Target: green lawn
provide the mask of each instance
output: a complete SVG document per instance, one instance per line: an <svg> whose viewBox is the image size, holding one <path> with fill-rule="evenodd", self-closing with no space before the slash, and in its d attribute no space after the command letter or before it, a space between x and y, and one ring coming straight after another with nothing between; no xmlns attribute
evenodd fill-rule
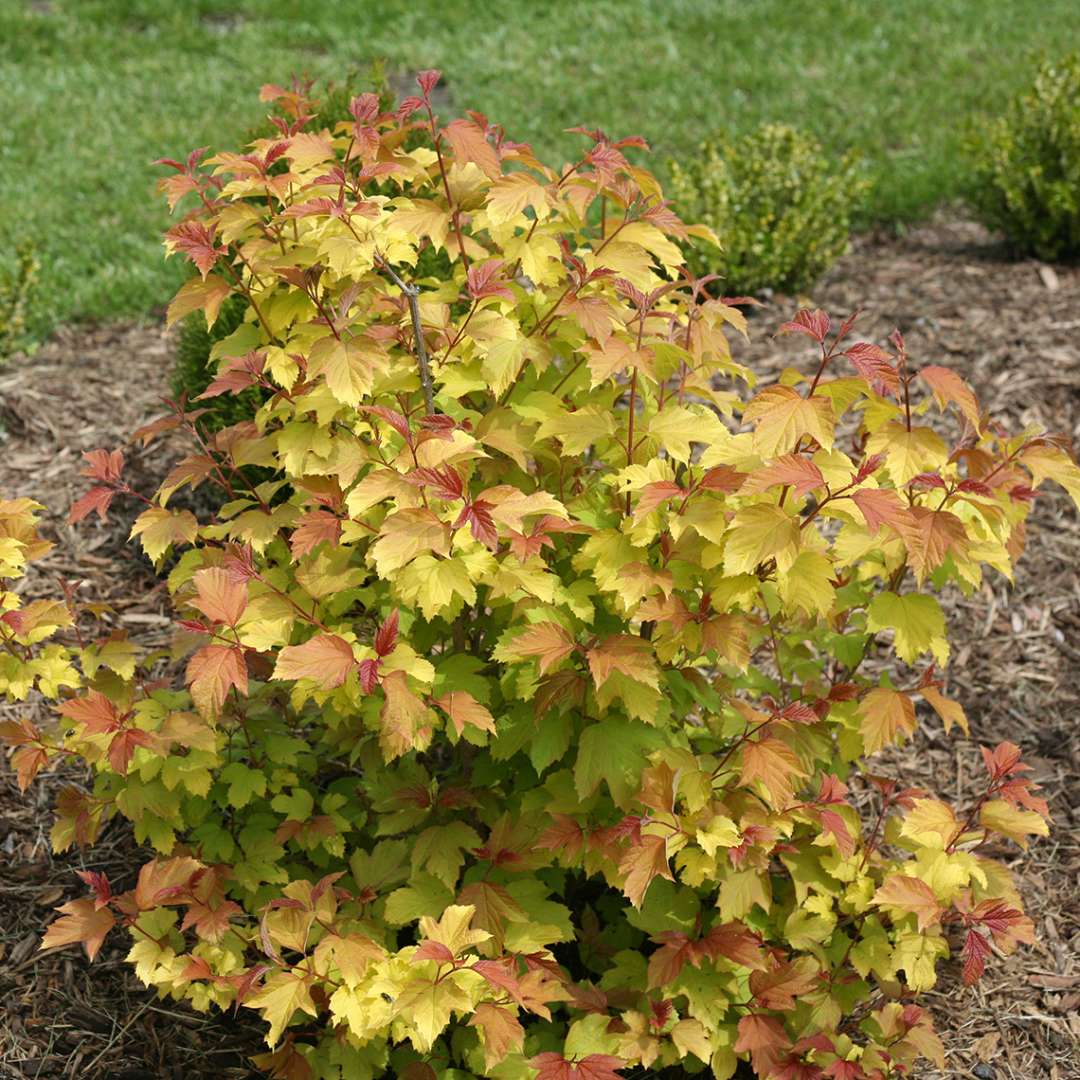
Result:
<svg viewBox="0 0 1080 1080"><path fill-rule="evenodd" d="M720 124L742 130L765 119L783 119L815 131L831 148L862 147L878 179L872 210L878 220L907 220L962 192L961 133L979 109L993 112L1028 75L1037 53L1080 46L1076 0L549 0L486 2L475 0L0 0L0 264L9 263L16 242L34 241L43 265L31 318L35 335L68 318L139 315L166 300L181 271L162 261L158 238L166 215L154 191L152 159L234 139L262 114L257 88L300 71L328 77L383 55L397 68L441 67L458 108L479 108L546 152L571 153L576 140L561 130L576 123L598 125L613 134L641 133L655 146L657 160L692 152L701 136Z"/></svg>

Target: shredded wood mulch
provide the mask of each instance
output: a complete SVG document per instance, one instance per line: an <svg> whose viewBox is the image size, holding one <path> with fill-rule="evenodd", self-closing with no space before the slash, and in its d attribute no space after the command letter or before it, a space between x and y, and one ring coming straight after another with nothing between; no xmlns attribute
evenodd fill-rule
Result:
<svg viewBox="0 0 1080 1080"><path fill-rule="evenodd" d="M980 792L984 773L978 747L1007 739L1020 744L1050 802L1055 822L1052 836L1024 851L997 851L1016 870L1039 943L991 964L975 992L962 988L957 963L946 964L936 988L921 998L933 1013L949 1056L945 1070L922 1069L925 1079L975 1077L979 1080L1067 1080L1080 1077L1080 748L1080 515L1056 488L1037 499L1029 531L1029 547L1012 585L995 575L970 599L953 593L946 601L954 648L948 691L962 702L972 723L971 739L943 735L936 721L926 720L915 740L881 766L965 804ZM41 954L37 941L53 907L84 892L74 869L104 869L120 888L129 887L138 856L129 831L115 821L91 851L52 856L48 841L51 804L59 787L85 780L79 773L50 774L21 796L7 767L0 765L0 1080L25 1077L136 1080L254 1077L248 1058L263 1049L258 1019L247 1010L205 1016L146 991L124 964L121 935L113 935L92 966L73 948ZM838 317L860 307L859 336L878 341L900 326L914 361L949 365L968 378L991 413L1016 430L1033 422L1080 440L1080 269L1010 261L979 227L942 218L898 237L863 237L814 292L812 301ZM170 364L170 340L158 326L65 329L35 355L0 370L0 497L33 496L48 508L46 533L59 543L28 580L27 592L53 593L57 576L80 583L81 595L110 605L106 625L125 628L147 648L165 643L167 601L144 559L124 544L131 517L70 528L63 516L84 485L77 475L82 450L119 446L137 425L159 411ZM752 346L735 345L738 356L764 375L806 359L796 340L770 337L796 304L778 297L752 319ZM167 444L126 450L136 485L150 491L176 451Z"/></svg>

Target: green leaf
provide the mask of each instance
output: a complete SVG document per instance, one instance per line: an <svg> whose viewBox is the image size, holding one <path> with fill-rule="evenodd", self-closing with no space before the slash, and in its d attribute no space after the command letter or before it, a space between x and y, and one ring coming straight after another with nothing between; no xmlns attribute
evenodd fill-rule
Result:
<svg viewBox="0 0 1080 1080"><path fill-rule="evenodd" d="M455 893L437 877L424 871L412 875L408 885L396 890L387 897L383 916L390 925L403 925L415 921L423 916L438 917L455 900Z"/></svg>
<svg viewBox="0 0 1080 1080"><path fill-rule="evenodd" d="M238 808L244 807L255 797L262 797L267 791L267 777L263 771L251 768L240 762L232 762L221 771L220 779L228 785L227 798L228 805Z"/></svg>
<svg viewBox="0 0 1080 1080"><path fill-rule="evenodd" d="M581 736L574 773L576 790L582 799L592 794L602 782L606 784L616 805L622 808L627 808L640 785L641 772L647 763L647 754L660 748L667 742L663 733L642 723L615 717L586 726Z"/></svg>
<svg viewBox="0 0 1080 1080"><path fill-rule="evenodd" d="M895 650L900 659L907 663L914 663L922 653L931 652L940 666L947 664L949 653L944 615L939 603L933 596L914 593L901 596L891 592L882 592L873 599L868 610L868 629L873 632L885 629L895 630Z"/></svg>

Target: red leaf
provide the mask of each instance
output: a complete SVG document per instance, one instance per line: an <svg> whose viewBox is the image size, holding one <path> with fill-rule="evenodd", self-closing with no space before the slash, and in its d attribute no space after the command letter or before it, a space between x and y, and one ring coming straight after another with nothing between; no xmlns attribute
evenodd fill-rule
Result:
<svg viewBox="0 0 1080 1080"><path fill-rule="evenodd" d="M136 746L147 746L152 745L152 736L147 732L132 728L121 731L114 735L108 749L108 758L111 768L117 773L122 775L126 773Z"/></svg>
<svg viewBox="0 0 1080 1080"><path fill-rule="evenodd" d="M454 954L446 945L435 941L426 940L421 943L414 954L413 959L417 961L433 960L439 963L454 963Z"/></svg>
<svg viewBox="0 0 1080 1080"><path fill-rule="evenodd" d="M574 1063L566 1060L562 1055L554 1052L546 1052L529 1059L528 1064L533 1068L538 1070L536 1080L621 1080L617 1070L625 1065L622 1060L611 1055L591 1054Z"/></svg>
<svg viewBox="0 0 1080 1080"><path fill-rule="evenodd" d="M889 354L878 346L865 342L858 342L847 349L844 354L852 363L858 373L870 386L872 390L883 396L897 393L899 389L899 376Z"/></svg>
<svg viewBox="0 0 1080 1080"><path fill-rule="evenodd" d="M508 285L507 279L501 274L504 264L502 259L488 259L481 263L473 263L467 271L467 288L471 297L475 300L496 296L513 302L514 296Z"/></svg>
<svg viewBox="0 0 1080 1080"><path fill-rule="evenodd" d="M59 708L59 712L64 716L83 725L83 734L89 735L104 734L117 730L120 725L118 713L113 703L103 694L95 690L90 690L86 696L69 700Z"/></svg>
<svg viewBox="0 0 1080 1080"><path fill-rule="evenodd" d="M761 493L774 486L784 486L791 487L796 497L801 498L815 488L824 486L824 478L818 466L808 458L797 454L785 454L778 458L771 464L747 476L740 491L745 494Z"/></svg>
<svg viewBox="0 0 1080 1080"><path fill-rule="evenodd" d="M215 226L207 226L199 221L190 220L176 225L166 233L166 237L173 247L185 254L198 268L204 280L217 261L219 257L227 253L227 248L215 246L214 239Z"/></svg>
<svg viewBox="0 0 1080 1080"><path fill-rule="evenodd" d="M464 482L460 474L450 466L444 469L423 467L415 469L407 475L407 479L420 486L433 490L433 494L438 498L450 501L455 501L464 497Z"/></svg>
<svg viewBox="0 0 1080 1080"><path fill-rule="evenodd" d="M454 528L461 528L464 524L469 523L472 536L493 551L498 547L498 532L490 512L493 505L481 499L474 502L467 502L454 524Z"/></svg>
<svg viewBox="0 0 1080 1080"><path fill-rule="evenodd" d="M977 982L984 972L986 959L993 952L986 938L976 930L970 929L967 934L962 951L962 976L964 984L970 986Z"/></svg>
<svg viewBox="0 0 1080 1080"><path fill-rule="evenodd" d="M110 452L103 449L96 449L82 454L86 464L80 471L80 475L90 478L104 484L114 484L121 479L124 462L123 452L118 449Z"/></svg>
<svg viewBox="0 0 1080 1080"><path fill-rule="evenodd" d="M75 502L70 509L68 518L69 524L75 524L83 520L92 512L96 512L101 520L105 520L112 500L117 493L112 489L104 487L95 487Z"/></svg>
<svg viewBox="0 0 1080 1080"><path fill-rule="evenodd" d="M376 633L373 643L377 656L381 658L386 656L393 651L397 644L399 629L399 612L396 608L383 622Z"/></svg>
<svg viewBox="0 0 1080 1080"><path fill-rule="evenodd" d="M107 877L103 872L89 871L75 871L82 881L91 888L94 893L95 907L99 909L107 905L112 897L111 887Z"/></svg>
<svg viewBox="0 0 1080 1080"><path fill-rule="evenodd" d="M819 343L823 343L830 329L831 321L827 313L820 309L801 309L795 315L793 321L785 322L779 329L778 334L799 333L810 337Z"/></svg>
<svg viewBox="0 0 1080 1080"><path fill-rule="evenodd" d="M335 546L340 538L342 529L342 522L336 515L324 510L314 510L301 517L290 538L290 546L294 557L298 559L314 550L324 543Z"/></svg>
<svg viewBox="0 0 1080 1080"><path fill-rule="evenodd" d="M428 97L432 91L441 79L441 71L437 69L425 69L417 74L416 81L425 97Z"/></svg>

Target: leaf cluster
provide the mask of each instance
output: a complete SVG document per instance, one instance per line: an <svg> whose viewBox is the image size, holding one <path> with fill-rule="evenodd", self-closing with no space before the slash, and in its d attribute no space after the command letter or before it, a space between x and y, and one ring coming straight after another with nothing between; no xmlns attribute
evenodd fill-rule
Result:
<svg viewBox="0 0 1080 1080"><path fill-rule="evenodd" d="M22 785L55 759L76 756L92 768L92 787L62 792L51 837L56 850L91 843L120 814L155 854L123 882L87 870L88 896L64 905L43 944L83 943L92 957L110 932L130 935L129 959L143 982L199 1008L244 1006L264 1016L271 1049L259 1063L276 1077L608 1077L674 1066L727 1078L747 1059L759 1076L883 1080L942 1056L928 1013L915 1001L951 957L974 982L991 956L1032 938L1003 852L1048 832L1047 811L1009 743L987 751L984 793L966 806L879 775L870 759L927 720L966 730L964 711L947 693L948 633L937 591L978 589L987 570L1010 575L1038 489L1052 479L1080 498L1080 471L1061 442L1039 431L1003 432L956 373L911 362L898 332L886 347L854 338L854 322L803 309L785 326L794 365L764 387L731 353L746 319L685 270L683 244L710 231L683 223L637 158L643 142L586 130L578 159L553 169L480 113L443 122L430 102L437 72L420 73L417 95L392 108L362 93L334 125L312 128L303 96L273 88L286 113L276 133L244 149L169 163L166 196L189 209L167 234L167 250L194 266L168 317L201 312L211 326L237 294L250 315L218 343L218 370L202 399L260 391L255 417L207 433L198 402L180 403L133 438L186 432L193 448L140 506L131 534L162 572L177 615L170 654L143 653L76 596L24 603L13 584L45 546L30 501L0 503L0 689L17 701L35 691L58 702L55 724L4 723ZM74 522L141 500L125 481L122 449L87 454L89 489L70 511ZM201 519L173 502L180 488L218 487L217 510Z"/></svg>

